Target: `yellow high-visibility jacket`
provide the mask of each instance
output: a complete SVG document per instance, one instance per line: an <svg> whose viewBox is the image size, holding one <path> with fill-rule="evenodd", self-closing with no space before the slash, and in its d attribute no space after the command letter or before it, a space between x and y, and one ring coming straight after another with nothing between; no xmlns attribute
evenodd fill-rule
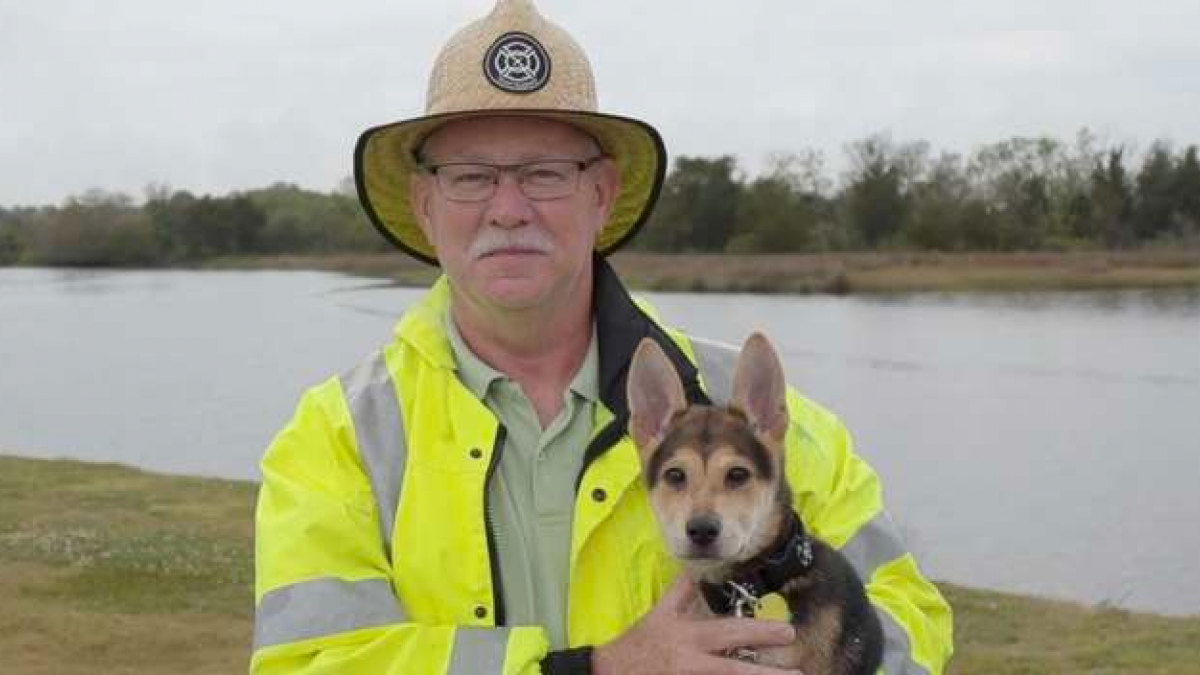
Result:
<svg viewBox="0 0 1200 675"><path fill-rule="evenodd" d="M575 664L550 651L541 626L507 626L488 517L487 486L504 433L493 414L455 378L453 355L443 328L450 295L444 279L399 321L394 340L362 365L307 392L290 423L278 434L262 460L263 479L256 515L256 619L251 673L520 674L574 672ZM677 365L690 401L705 402L726 398L737 351L690 338L659 325L646 308L631 299L606 263L598 260L595 289L601 399L577 488L571 544L567 634L571 647L604 644L616 637L654 606L680 569L666 550L641 479L639 459L628 435L625 376L634 348L644 336L655 338ZM886 631L884 673L941 673L952 650L951 609L904 548L884 509L877 475L855 454L847 431L834 416L789 389L790 428L786 469L797 509L811 533L842 550L861 575Z"/></svg>

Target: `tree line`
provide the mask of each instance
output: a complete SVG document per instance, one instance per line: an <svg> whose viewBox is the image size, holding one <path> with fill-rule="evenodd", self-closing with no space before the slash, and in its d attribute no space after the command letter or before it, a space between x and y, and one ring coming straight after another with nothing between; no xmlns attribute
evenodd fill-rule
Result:
<svg viewBox="0 0 1200 675"><path fill-rule="evenodd" d="M355 198L346 190L324 193L305 190L294 185L279 183L267 188L221 196L201 196L156 185L147 188L145 202L138 206L129 195L96 190L69 199L61 206L0 209L0 264L87 266L153 266L194 263L221 256L324 253L386 250L388 246L370 227Z"/></svg>
<svg viewBox="0 0 1200 675"><path fill-rule="evenodd" d="M903 249L920 250L1027 251L1096 248L1119 249L1158 243L1169 245L1200 242L1200 165L1195 144L1176 152L1165 141L1154 142L1138 161L1127 146L1102 147L1086 129L1068 144L1051 138L1015 138L985 146L966 156L948 152L934 153L925 141L897 142L880 133L845 146L846 168L834 188L821 153L811 150L774 156L760 175L747 177L733 157L678 157L664 185L658 208L634 245L644 250L746 253Z"/></svg>
<svg viewBox="0 0 1200 675"><path fill-rule="evenodd" d="M1195 144L1176 151L1160 140L1139 156L1126 145L1103 146L1084 129L1069 144L1050 138L1014 138L982 147L967 155L933 151L925 141L898 142L881 133L846 145L845 168L836 181L830 178L822 153L811 150L775 155L756 176L741 170L735 157L677 157L669 173L650 221L633 243L635 249L664 252L749 253L816 252L884 249L1002 251L1116 249L1152 245L1197 245L1200 241L1200 165ZM0 208L0 264L152 266L196 262L219 256L385 251L390 247L369 225L348 185L326 194L282 183L263 189L218 196L201 196L152 185L139 206L127 195L96 190L68 199L62 206Z"/></svg>

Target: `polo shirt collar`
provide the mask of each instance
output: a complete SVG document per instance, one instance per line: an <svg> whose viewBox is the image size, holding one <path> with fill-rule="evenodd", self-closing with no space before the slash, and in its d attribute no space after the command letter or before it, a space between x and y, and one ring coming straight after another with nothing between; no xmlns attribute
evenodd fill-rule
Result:
<svg viewBox="0 0 1200 675"><path fill-rule="evenodd" d="M470 348L462 337L449 311L444 314L445 329L454 359L459 379L477 399L484 400L487 396L490 387L495 381L509 379L504 373L496 370L479 358ZM593 322L592 333L584 359L568 386L569 390L586 400L594 402L599 399L599 348L595 323Z"/></svg>

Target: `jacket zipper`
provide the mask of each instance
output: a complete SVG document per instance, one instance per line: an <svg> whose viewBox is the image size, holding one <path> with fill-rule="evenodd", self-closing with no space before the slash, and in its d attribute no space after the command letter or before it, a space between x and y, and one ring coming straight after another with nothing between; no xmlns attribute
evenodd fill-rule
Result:
<svg viewBox="0 0 1200 675"><path fill-rule="evenodd" d="M490 496L490 485L495 470L498 465L506 435L506 429L503 425L499 425L494 443L493 449L486 475L483 489L484 493L485 527L486 531L493 590L494 625L499 626L505 625L505 618L504 597L500 572L498 547L495 539L493 514Z"/></svg>

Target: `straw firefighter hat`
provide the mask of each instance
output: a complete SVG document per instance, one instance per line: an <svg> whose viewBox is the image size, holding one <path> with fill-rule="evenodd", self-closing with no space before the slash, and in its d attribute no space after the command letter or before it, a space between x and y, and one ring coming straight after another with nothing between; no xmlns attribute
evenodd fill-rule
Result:
<svg viewBox="0 0 1200 675"><path fill-rule="evenodd" d="M490 14L458 31L442 48L431 73L424 116L368 129L358 138L355 154L355 175L359 198L373 224L389 241L416 258L437 265L436 254L418 226L409 201L409 178L418 168L416 152L424 139L440 126L453 120L498 114L540 117L568 123L593 137L619 168L621 186L610 218L598 234L594 247L602 256L612 252L630 238L647 219L662 183L666 162L664 145L657 130L642 121L598 112L594 80L589 62L580 47L564 30L544 19L529 0L499 0Z"/></svg>

